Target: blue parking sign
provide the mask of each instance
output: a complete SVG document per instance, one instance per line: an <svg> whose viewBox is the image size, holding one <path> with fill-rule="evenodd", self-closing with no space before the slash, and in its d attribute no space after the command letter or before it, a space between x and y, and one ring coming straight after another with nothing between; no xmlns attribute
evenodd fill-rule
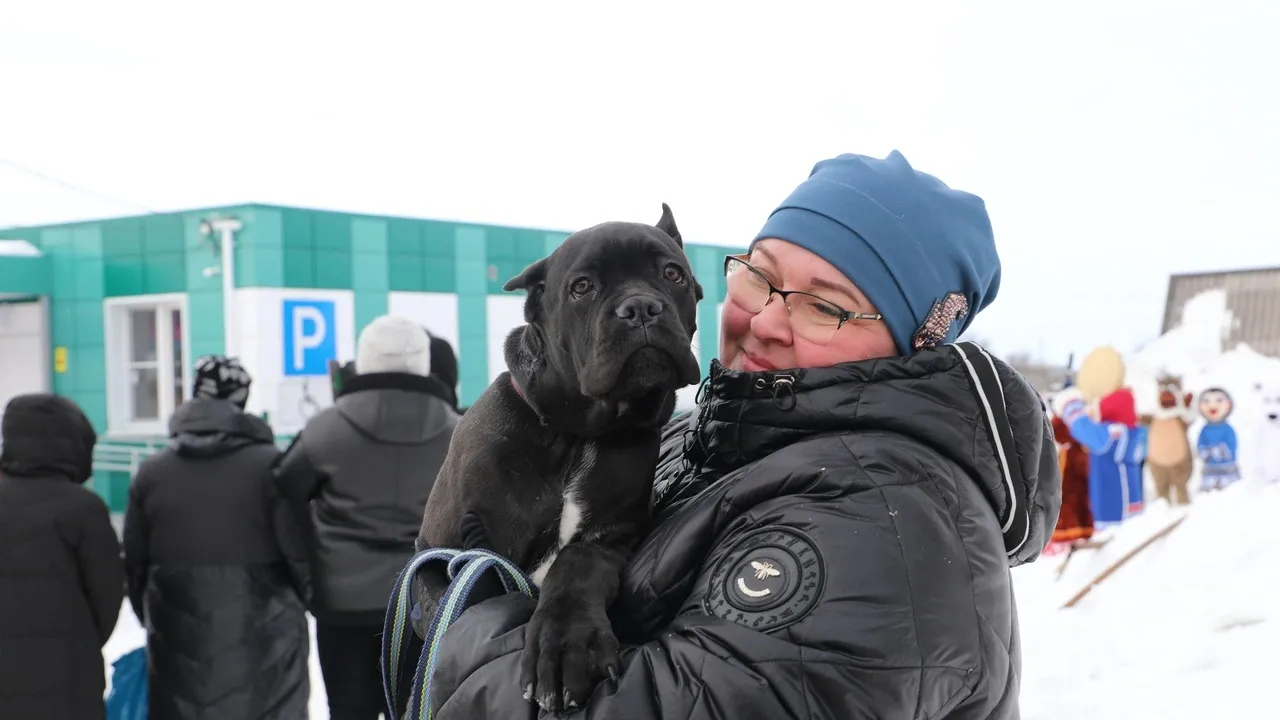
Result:
<svg viewBox="0 0 1280 720"><path fill-rule="evenodd" d="M284 300L283 305L283 348L284 376L303 376L328 375L327 362L337 357L336 336L336 305L334 301L318 300Z"/></svg>

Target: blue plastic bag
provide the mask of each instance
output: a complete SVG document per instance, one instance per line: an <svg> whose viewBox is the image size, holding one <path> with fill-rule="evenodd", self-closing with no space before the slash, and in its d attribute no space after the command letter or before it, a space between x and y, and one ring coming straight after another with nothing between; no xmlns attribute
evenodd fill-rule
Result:
<svg viewBox="0 0 1280 720"><path fill-rule="evenodd" d="M112 688L106 700L106 720L146 720L148 716L148 692L147 659L145 647L139 647L121 656L112 663Z"/></svg>

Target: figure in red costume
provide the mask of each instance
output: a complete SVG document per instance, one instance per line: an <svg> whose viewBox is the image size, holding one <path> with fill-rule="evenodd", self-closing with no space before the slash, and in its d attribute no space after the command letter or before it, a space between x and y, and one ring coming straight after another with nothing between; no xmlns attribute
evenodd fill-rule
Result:
<svg viewBox="0 0 1280 720"><path fill-rule="evenodd" d="M1143 472L1145 464L1145 445L1146 437L1145 428L1140 428L1133 391L1128 387L1123 387L1099 400L1099 422L1108 425L1123 425L1127 430L1127 436L1130 440L1125 464L1131 465L1130 472L1124 473L1128 491L1125 495L1125 517L1141 513L1144 505L1144 493Z"/></svg>

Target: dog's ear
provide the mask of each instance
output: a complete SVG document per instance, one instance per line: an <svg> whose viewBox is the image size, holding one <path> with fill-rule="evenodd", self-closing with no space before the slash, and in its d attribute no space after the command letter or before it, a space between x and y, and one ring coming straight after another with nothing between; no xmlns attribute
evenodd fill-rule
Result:
<svg viewBox="0 0 1280 720"><path fill-rule="evenodd" d="M673 213L667 203L662 203L662 216L655 226L675 240L678 246L683 247L683 239L674 219Z"/></svg>
<svg viewBox="0 0 1280 720"><path fill-rule="evenodd" d="M519 274L507 281L503 286L503 290L509 292L517 290L525 290L531 292L545 283L547 266L545 258L532 263Z"/></svg>
<svg viewBox="0 0 1280 720"><path fill-rule="evenodd" d="M547 268L547 262L545 258L533 263L518 275L507 281L503 287L504 291L526 290L527 294L524 309L525 322L530 323L536 322L540 315L541 299L544 294Z"/></svg>

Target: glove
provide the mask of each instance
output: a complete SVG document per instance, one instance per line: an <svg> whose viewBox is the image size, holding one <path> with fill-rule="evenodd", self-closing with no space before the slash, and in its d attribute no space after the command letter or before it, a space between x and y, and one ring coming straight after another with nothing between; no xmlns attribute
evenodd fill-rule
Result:
<svg viewBox="0 0 1280 720"><path fill-rule="evenodd" d="M1073 387L1055 393L1050 399L1050 406L1055 415L1061 418L1069 427L1075 419L1087 412L1087 407L1082 394L1078 389Z"/></svg>

